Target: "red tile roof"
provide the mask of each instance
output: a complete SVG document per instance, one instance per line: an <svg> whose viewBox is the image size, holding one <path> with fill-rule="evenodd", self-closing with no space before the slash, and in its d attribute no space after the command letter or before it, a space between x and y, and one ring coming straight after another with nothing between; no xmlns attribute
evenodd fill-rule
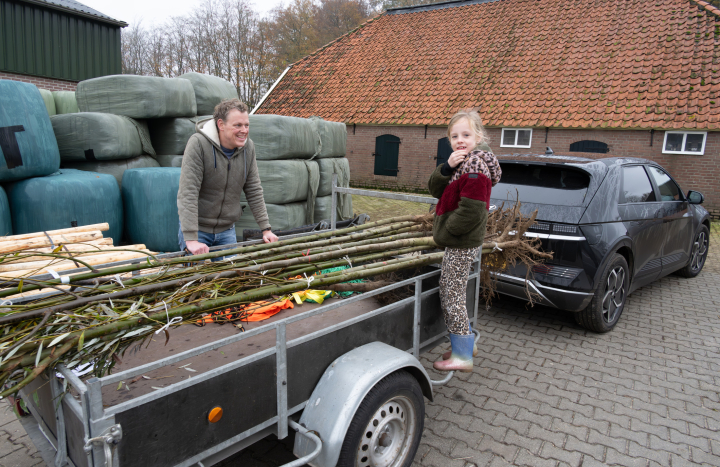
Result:
<svg viewBox="0 0 720 467"><path fill-rule="evenodd" d="M701 0L475 0L388 11L294 64L256 112L308 117L314 115L351 124L446 125L453 113L464 107L481 106L481 113L487 126L589 128L720 129L720 21L720 10Z"/></svg>

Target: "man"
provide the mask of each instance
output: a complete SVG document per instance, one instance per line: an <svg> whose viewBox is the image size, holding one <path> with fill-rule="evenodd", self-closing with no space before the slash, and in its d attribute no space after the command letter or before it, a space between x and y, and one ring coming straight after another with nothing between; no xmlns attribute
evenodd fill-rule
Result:
<svg viewBox="0 0 720 467"><path fill-rule="evenodd" d="M198 123L197 132L189 140L184 153L177 202L180 221L179 241L181 250L187 249L193 255L208 253L209 247L237 243L234 224L242 215L240 197L243 191L256 221L263 231L263 239L266 243L278 241L277 236L272 233L263 196L255 155L253 142L248 138L249 128L248 107L238 99L229 99L223 101L215 107L213 119Z"/></svg>

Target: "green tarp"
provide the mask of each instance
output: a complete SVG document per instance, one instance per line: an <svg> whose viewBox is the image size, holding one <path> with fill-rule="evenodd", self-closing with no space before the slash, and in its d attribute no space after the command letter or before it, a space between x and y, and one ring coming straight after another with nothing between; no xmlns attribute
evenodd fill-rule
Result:
<svg viewBox="0 0 720 467"><path fill-rule="evenodd" d="M182 167L182 161L183 155L160 155L156 157L157 161L161 167Z"/></svg>
<svg viewBox="0 0 720 467"><path fill-rule="evenodd" d="M285 230L305 225L306 213L305 203L292 203L284 205L266 204L270 225L274 231ZM247 202L243 202L244 210L243 214L240 220L235 223L236 235L241 238L243 229L260 229L255 220L251 210L247 204Z"/></svg>
<svg viewBox="0 0 720 467"><path fill-rule="evenodd" d="M123 229L123 207L117 182L114 177L104 174L68 169L62 169L52 175L32 178L10 184L6 187L10 205L14 234L20 234L46 231L107 222L111 228L102 235L112 238L115 244L119 243Z"/></svg>
<svg viewBox="0 0 720 467"><path fill-rule="evenodd" d="M186 79L128 75L113 75L81 81L78 85L76 96L80 111L85 112L100 112L126 116L137 119L180 117L192 117L196 115L196 108L195 95L192 84Z"/></svg>
<svg viewBox="0 0 720 467"><path fill-rule="evenodd" d="M319 185L317 193L317 196L327 196L331 194L332 182L332 175L337 173L337 186L342 187L349 187L350 177L350 169L349 160L346 158L328 158L316 160L319 166Z"/></svg>
<svg viewBox="0 0 720 467"><path fill-rule="evenodd" d="M63 161L93 161L123 159L135 157L145 154L155 155L149 141L147 126L144 122L117 115L91 112L78 113L52 116L51 120L61 157Z"/></svg>
<svg viewBox="0 0 720 467"><path fill-rule="evenodd" d="M57 171L60 165L60 155L48 112L39 90L35 85L14 80L0 80L0 128L6 128L4 138L7 143L0 147L0 182L8 182L33 177L48 175Z"/></svg>
<svg viewBox="0 0 720 467"><path fill-rule="evenodd" d="M53 116L57 113L55 103L52 92L48 90L38 88L42 97L46 107L48 111L49 116Z"/></svg>
<svg viewBox="0 0 720 467"><path fill-rule="evenodd" d="M121 186L122 178L125 171L129 169L140 168L160 167L160 163L150 156L139 156L133 158L121 160L99 161L75 162L65 162L62 164L64 168L68 168L100 173L112 175L116 180L120 188Z"/></svg>
<svg viewBox="0 0 720 467"><path fill-rule="evenodd" d="M149 119L148 123L152 145L158 155L174 155L183 154L189 138L196 132L196 122L212 118L212 115L189 118Z"/></svg>
<svg viewBox="0 0 720 467"><path fill-rule="evenodd" d="M56 114L64 114L75 113L79 112L78 104L76 98L76 93L72 91L54 91L52 93L55 105L56 110Z"/></svg>
<svg viewBox="0 0 720 467"><path fill-rule="evenodd" d="M325 196L321 197L317 197L315 203L314 214L315 222L319 222L323 220L330 221L331 217L331 196ZM352 198L348 194L347 197L342 203L338 202L336 209L337 221L349 219L353 217Z"/></svg>
<svg viewBox="0 0 720 467"><path fill-rule="evenodd" d="M258 160L301 159L311 159L320 149L320 138L311 120L277 115L250 115L249 137L255 145L255 152Z"/></svg>
<svg viewBox="0 0 720 467"><path fill-rule="evenodd" d="M13 234L12 230L11 215L8 198L6 193L4 189L0 186L0 236L7 236Z"/></svg>
<svg viewBox="0 0 720 467"><path fill-rule="evenodd" d="M225 99L238 98L237 90L233 84L223 78L194 72L190 72L179 76L178 78L189 80L192 84L194 90L197 107L197 115L212 115L216 105Z"/></svg>
<svg viewBox="0 0 720 467"><path fill-rule="evenodd" d="M316 131L320 138L321 146L319 153L316 157L321 158L343 157L346 153L347 132L346 125L342 123L326 121L319 117L311 117L310 119Z"/></svg>

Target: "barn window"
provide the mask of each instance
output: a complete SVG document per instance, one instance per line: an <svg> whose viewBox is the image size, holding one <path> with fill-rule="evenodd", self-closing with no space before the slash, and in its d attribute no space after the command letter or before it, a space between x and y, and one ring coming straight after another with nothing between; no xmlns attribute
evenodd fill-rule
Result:
<svg viewBox="0 0 720 467"><path fill-rule="evenodd" d="M609 152L609 148L607 144L603 142L591 140L583 140L571 144L569 150L572 152L600 153L603 154Z"/></svg>
<svg viewBox="0 0 720 467"><path fill-rule="evenodd" d="M683 132L673 131L671 132L666 132L665 134L662 152L666 154L680 154L703 155L704 152L707 134L706 132Z"/></svg>
<svg viewBox="0 0 720 467"><path fill-rule="evenodd" d="M375 151L372 155L375 157L374 170L374 175L397 176L399 171L398 166L398 161L400 138L394 135L387 134L376 137L376 142Z"/></svg>
<svg viewBox="0 0 720 467"><path fill-rule="evenodd" d="M450 143L447 137L445 137L438 140L438 144L436 162L437 160L436 166L439 166L445 163L449 158L453 151Z"/></svg>
<svg viewBox="0 0 720 467"><path fill-rule="evenodd" d="M501 147L508 147L529 148L531 147L532 129L528 128L503 128L502 130Z"/></svg>

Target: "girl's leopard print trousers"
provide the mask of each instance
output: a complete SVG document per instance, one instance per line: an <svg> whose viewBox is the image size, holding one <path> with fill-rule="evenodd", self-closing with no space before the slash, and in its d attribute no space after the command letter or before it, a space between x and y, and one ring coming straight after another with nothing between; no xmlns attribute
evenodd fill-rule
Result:
<svg viewBox="0 0 720 467"><path fill-rule="evenodd" d="M469 271L479 252L481 247L465 249L446 248L441 268L440 287L440 299L446 325L450 333L461 335L471 335L469 319L466 307L466 293Z"/></svg>

